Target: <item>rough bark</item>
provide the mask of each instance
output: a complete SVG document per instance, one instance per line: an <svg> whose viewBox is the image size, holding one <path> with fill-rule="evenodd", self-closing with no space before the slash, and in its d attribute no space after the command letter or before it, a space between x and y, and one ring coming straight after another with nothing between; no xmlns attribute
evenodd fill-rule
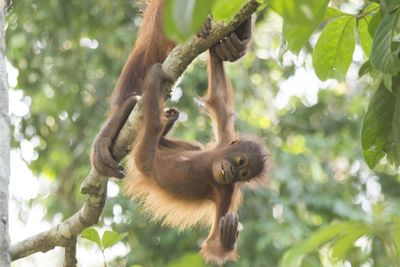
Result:
<svg viewBox="0 0 400 267"><path fill-rule="evenodd" d="M4 0L0 0L0 266L5 267L10 266L10 257L9 253L10 249L10 245L8 229L8 204L9 194L8 190L10 171L10 125L8 113L8 86L6 69L5 58L5 2Z"/></svg>
<svg viewBox="0 0 400 267"><path fill-rule="evenodd" d="M66 245L65 250L64 262L63 266L66 267L70 267L75 266L77 265L76 252L77 238L75 237L70 240L70 244Z"/></svg>
<svg viewBox="0 0 400 267"><path fill-rule="evenodd" d="M58 225L44 232L38 234L16 244L11 247L11 259L15 260L32 254L36 252L45 252L58 246L71 248L71 241L85 229L97 223L102 212L106 201L107 185L108 177L100 176L93 168L81 185L81 191L85 196L85 201L82 208L75 214ZM256 11L258 4L255 0L249 0L243 7L231 22L225 24L219 23L214 25L209 37L205 39L194 37L186 43L178 46L172 51L162 65L165 72L176 81L181 75L194 58L212 46L222 38L232 31ZM119 161L127 154L135 138L138 131L139 122L142 116L142 105L140 100L133 110L124 126L120 132L113 148L113 154ZM164 86L166 91L170 89L172 84L169 84Z"/></svg>

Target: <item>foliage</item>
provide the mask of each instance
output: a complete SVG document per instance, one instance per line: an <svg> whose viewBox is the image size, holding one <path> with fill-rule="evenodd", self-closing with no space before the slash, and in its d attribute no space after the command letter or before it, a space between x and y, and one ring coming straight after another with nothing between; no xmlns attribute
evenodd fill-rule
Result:
<svg viewBox="0 0 400 267"><path fill-rule="evenodd" d="M200 1L192 0L172 0L166 2L164 25L165 32L170 38L178 41L182 41L188 38L194 32L200 29L201 26L207 17L214 2L215 1L209 0L204 0Z"/></svg>
<svg viewBox="0 0 400 267"><path fill-rule="evenodd" d="M287 40L289 49L295 52L299 52L302 47L306 44L311 35L323 20L327 8L328 0L314 0L310 1L306 0L296 1L297 0L283 1L270 0L272 1L266 1L272 9L284 18L283 31L284 36Z"/></svg>
<svg viewBox="0 0 400 267"><path fill-rule="evenodd" d="M389 220L383 222L381 218L372 223L346 221L329 225L315 232L306 240L287 251L281 261L280 266L290 266L292 267L301 266L302 260L307 254L316 250L320 247L326 245L329 257L329 261L332 265L336 263L342 263L349 257L352 252L357 249L352 246L359 240L365 242L369 241L373 243L381 242L385 243L386 252L391 266L396 266L400 259L400 250L398 234L400 230L400 226L398 225L399 217L394 217Z"/></svg>
<svg viewBox="0 0 400 267"><path fill-rule="evenodd" d="M388 119L381 121L378 105L393 100L397 104L397 88L391 88L391 80L396 78L400 66L398 56L398 41L395 37L397 32L396 27L400 12L399 1L383 1L382 7L374 2L367 3L357 14L350 14L334 9L326 10L328 2L320 1L307 1L308 9L305 9L305 5L299 1L284 1L286 7L281 7L282 1L270 1L273 9L283 17L285 21L291 21L294 14L304 14L299 17L307 17L302 10L313 10L320 11L316 14L306 14L322 25L323 29L315 45L313 53L313 66L318 77L323 81L331 78L341 81L345 79L352 60L355 49L356 38L370 60L368 66L378 71L380 77L390 81L390 83L382 81L382 85L394 93L389 101L387 96L377 93L369 107L368 116L364 119L362 134L364 158L371 169L385 156L392 163L399 165L400 161L400 155L399 151L400 140L397 134L400 130L397 118L397 108L392 108L391 112L387 113ZM288 43L288 48L294 52L298 52L296 40L305 36L303 31L282 31ZM308 22L304 20L300 25L307 25L310 29L315 30L317 25L312 21ZM389 123L386 128L377 127L376 122ZM323 2L326 8L320 7Z"/></svg>
<svg viewBox="0 0 400 267"><path fill-rule="evenodd" d="M120 234L116 232L108 230L104 231L104 232L101 239L100 236L98 232L95 228L91 227L92 228L87 228L82 231L81 236L82 237L95 243L100 248L103 255L104 261L105 266L107 266L104 251L125 238L127 235L126 233Z"/></svg>
<svg viewBox="0 0 400 267"><path fill-rule="evenodd" d="M95 228L88 228L83 231L82 230L81 237L82 237L91 241L95 243L103 250L112 246L118 242L124 239L127 235L126 233L122 234L116 233L118 232L110 231L108 230L104 232L102 237L100 240L100 236L98 232Z"/></svg>
<svg viewBox="0 0 400 267"><path fill-rule="evenodd" d="M266 8L259 11L253 42L245 58L226 67L234 86L238 130L259 136L269 149L273 164L267 188L245 192L245 203L239 215L244 228L239 241L240 261L226 266L333 266L337 264L392 266L398 261L400 243L399 196L400 180L396 166L400 162L398 78L398 21L400 1L396 0L366 1L361 7L347 1L259 0ZM21 204L21 220L28 220L24 212L37 203L42 204L48 217L67 217L80 206L79 183L89 170L90 144L105 118L107 99L133 43L140 20L141 5L132 5L131 1L91 1L16 1L8 19L7 57L20 74L12 92L19 96L19 105L29 106L29 112L12 114L14 150L24 152L28 143L32 149L32 157L25 158L36 175L51 181L51 194ZM119 191L115 182L110 182L111 193L101 222L115 231L128 234L127 243L132 251L126 255L128 266L204 266L194 254L206 233L203 228L179 233L152 223ZM206 62L203 56L187 70L169 102L180 110L181 115L173 133L173 137L204 142L209 140L211 129L209 120L199 107L197 98L204 94L207 87ZM240 0L188 1L169 0L165 26L172 37L182 41L198 29L210 10L216 20L229 20L244 2ZM92 237L101 245L100 237L93 233Z"/></svg>
<svg viewBox="0 0 400 267"><path fill-rule="evenodd" d="M184 41L190 37L194 33L199 30L202 24L210 13L214 19L217 20L229 21L239 11L241 7L246 1L244 0L166 0L166 9L164 19L164 26L165 32L169 38L178 41Z"/></svg>

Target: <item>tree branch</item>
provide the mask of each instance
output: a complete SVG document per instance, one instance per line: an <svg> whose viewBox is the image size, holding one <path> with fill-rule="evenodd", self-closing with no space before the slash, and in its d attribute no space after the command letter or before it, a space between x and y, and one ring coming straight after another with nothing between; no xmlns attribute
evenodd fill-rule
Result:
<svg viewBox="0 0 400 267"><path fill-rule="evenodd" d="M32 254L36 252L45 252L58 246L71 248L71 240L81 233L83 229L90 227L98 222L106 201L107 193L107 184L108 178L100 175L93 168L81 185L81 191L85 196L85 200L82 208L75 214L63 222L52 228L29 238L16 244L11 247L11 259L15 260ZM220 40L231 32L255 12L259 4L254 0L249 0L236 15L233 20L226 24L218 23L214 25L209 36L205 39L197 37L190 39L187 43L176 46L171 52L162 65L164 72L176 81L181 75L194 58L214 45ZM142 101L138 101L124 126L120 132L113 147L113 154L119 162L128 152L137 135L139 128L142 115ZM166 85L166 90L169 90L172 84Z"/></svg>
<svg viewBox="0 0 400 267"><path fill-rule="evenodd" d="M68 245L66 245L65 249L64 262L63 266L66 267L74 267L77 265L76 252L77 238L76 236L72 238L71 239Z"/></svg>

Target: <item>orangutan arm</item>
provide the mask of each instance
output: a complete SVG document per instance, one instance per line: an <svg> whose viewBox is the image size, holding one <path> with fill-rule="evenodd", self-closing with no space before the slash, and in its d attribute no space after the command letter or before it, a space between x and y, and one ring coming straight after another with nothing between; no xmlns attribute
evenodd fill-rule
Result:
<svg viewBox="0 0 400 267"><path fill-rule="evenodd" d="M163 71L161 64L157 63L151 67L146 76L144 83L143 108L144 130L142 134L137 141L137 146L135 149L135 162L136 166L141 173L145 175L151 175L153 170L153 165L156 152L165 127L166 121L162 112L162 109L164 101L164 95L162 91L162 86L165 80L169 79Z"/></svg>
<svg viewBox="0 0 400 267"><path fill-rule="evenodd" d="M113 115L109 117L98 136L97 136L93 145L92 158L91 156L92 163L96 170L103 175L119 178L123 178L125 174L123 167L115 160L111 153L111 148L112 144L130 113L133 108L137 102L138 96L132 95L125 100L119 107L117 111L113 112Z"/></svg>
<svg viewBox="0 0 400 267"><path fill-rule="evenodd" d="M251 37L251 17L244 22L233 32L212 48L210 50L208 69L209 82L208 95L206 103L214 122L214 130L216 134L218 143L223 144L230 143L238 139L234 127L233 95L231 82L226 76L223 65L223 61L234 61L243 56L247 50L247 45Z"/></svg>
<svg viewBox="0 0 400 267"><path fill-rule="evenodd" d="M209 235L206 241L202 244L202 248L201 252L205 259L208 261L214 262L220 265L229 260L234 262L237 258L236 251L236 242L238 238L238 230L239 222L237 214L237 207L232 204L233 198L238 197L235 192L235 185L230 185L216 190L216 216Z"/></svg>
<svg viewBox="0 0 400 267"><path fill-rule="evenodd" d="M210 52L210 57L208 67L208 93L206 102L206 106L210 113L213 120L214 131L217 138L218 144L227 144L237 139L237 138L234 126L233 98L232 87L228 78L226 77L223 63L216 54L215 50L211 49Z"/></svg>
<svg viewBox="0 0 400 267"><path fill-rule="evenodd" d="M209 63L208 65L209 85L206 106L210 112L213 122L214 130L219 144L229 143L237 139L236 133L234 127L233 95L230 82L226 77L222 60L217 55L215 49L210 49Z"/></svg>

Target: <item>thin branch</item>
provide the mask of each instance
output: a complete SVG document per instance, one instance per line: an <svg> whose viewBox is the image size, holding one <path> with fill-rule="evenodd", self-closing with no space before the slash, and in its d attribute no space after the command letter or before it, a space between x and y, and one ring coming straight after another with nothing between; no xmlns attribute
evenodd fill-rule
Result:
<svg viewBox="0 0 400 267"><path fill-rule="evenodd" d="M108 178L100 175L93 168L81 185L81 191L85 196L85 200L82 208L75 214L63 222L48 230L18 243L11 247L11 259L15 260L32 254L36 252L45 252L52 249L57 246L65 247L69 245L70 240L80 234L82 230L91 226L98 222L106 201L107 195L107 184ZM194 58L211 47L228 34L248 18L256 11L258 4L255 0L249 0L237 14L232 21L226 24L220 23L215 24L210 34L206 39L194 37L186 43L179 45L173 49L162 65L164 70L169 76L175 80L179 78ZM128 152L138 132L142 115L142 105L140 100L133 110L124 126L120 132L113 147L113 153L118 160L121 160Z"/></svg>

